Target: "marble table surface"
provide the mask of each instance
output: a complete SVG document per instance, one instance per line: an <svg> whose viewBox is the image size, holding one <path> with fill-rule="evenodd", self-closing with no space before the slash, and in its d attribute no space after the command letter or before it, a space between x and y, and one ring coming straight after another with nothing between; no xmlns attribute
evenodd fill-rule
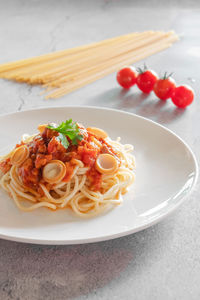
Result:
<svg viewBox="0 0 200 300"><path fill-rule="evenodd" d="M76 105L105 106L132 112L155 121L172 130L187 142L193 150L199 165L200 159L200 112L199 93L200 73L199 69L200 53L200 1L188 1L160 1L156 0L142 1L120 0L84 1L9 0L0 2L0 63L32 56L104 39L133 31L156 30L175 30L180 36L180 41L171 48L144 61L161 75L165 71L173 72L177 83L191 84L196 94L195 102L186 110L176 109L170 102L164 104L157 100L152 93L145 102L139 92L123 94L117 85L113 74L62 98L55 100L45 100L39 95L40 88L0 80L0 114L42 107ZM200 187L199 180L193 192L178 210L157 225L138 233L125 237L109 241L91 244L68 246L41 246L0 240L0 300L42 299L58 300L69 299L109 299L164 300L173 299L192 300L200 299L200 216ZM135 66L141 66L144 62L139 62Z"/></svg>

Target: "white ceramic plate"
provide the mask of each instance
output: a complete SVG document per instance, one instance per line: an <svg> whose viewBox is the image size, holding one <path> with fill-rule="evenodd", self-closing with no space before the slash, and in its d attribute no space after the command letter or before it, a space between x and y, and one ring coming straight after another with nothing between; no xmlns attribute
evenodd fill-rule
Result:
<svg viewBox="0 0 200 300"><path fill-rule="evenodd" d="M0 117L0 153L5 153L20 140L23 133L35 133L38 123L59 122L71 118L86 125L99 127L107 131L113 140L120 135L122 143L131 143L135 146L136 168L136 182L124 197L124 203L120 206L103 215L90 219L84 220L74 217L65 210L53 212L44 208L31 212L23 212L18 210L13 201L8 197L4 191L0 190L0 237L12 240L31 243L48 244L71 244L95 242L115 238L133 233L148 227L165 217L182 203L183 199L189 192L195 184L198 172L195 158L189 147L178 137L170 131L154 122L130 113L110 109L86 107L64 107L60 108L51 108L28 111L7 115Z"/></svg>

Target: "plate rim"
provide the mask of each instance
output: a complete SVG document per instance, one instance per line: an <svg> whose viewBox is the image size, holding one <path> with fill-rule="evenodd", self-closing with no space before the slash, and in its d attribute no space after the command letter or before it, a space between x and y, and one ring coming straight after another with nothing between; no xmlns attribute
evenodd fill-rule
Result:
<svg viewBox="0 0 200 300"><path fill-rule="evenodd" d="M154 217L149 223L149 221L133 229L122 231L118 233L83 239L68 240L66 239L53 240L47 239L48 240L41 239L27 238L14 235L8 235L0 233L0 238L7 240L12 241L31 244L50 245L63 245L86 244L93 243L110 240L118 238L125 236L141 231L154 225L158 223L171 214L179 207L192 192L197 182L199 175L199 169L196 157L190 146L179 136L174 132L163 125L156 122L148 118L138 115L134 113L123 110L102 106L102 107L97 106L77 105L71 105L61 106L52 106L48 107L42 106L38 108L26 109L21 111L6 113L0 115L0 119L4 117L15 115L19 115L28 112L34 112L43 110L64 109L70 108L72 109L76 108L81 109L87 109L104 110L111 111L124 114L138 118L151 123L163 129L171 134L179 140L189 151L193 160L194 164L194 175L193 180L189 189L183 196L179 196L176 204L172 208L171 206L157 217ZM177 192L175 196L179 193Z"/></svg>

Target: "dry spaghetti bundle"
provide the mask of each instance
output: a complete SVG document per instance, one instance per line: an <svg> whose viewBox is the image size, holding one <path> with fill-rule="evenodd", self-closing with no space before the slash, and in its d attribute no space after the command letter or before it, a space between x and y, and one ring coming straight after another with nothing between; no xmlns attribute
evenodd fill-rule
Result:
<svg viewBox="0 0 200 300"><path fill-rule="evenodd" d="M57 98L62 96L93 82L117 70L125 65L129 65L167 48L171 46L173 42L177 41L179 37L173 32L148 31L141 33L132 33L91 44L77 47L27 59L4 64L0 66L0 78L2 78L19 82L24 82L33 85L37 84L41 85L45 88L46 98Z"/></svg>

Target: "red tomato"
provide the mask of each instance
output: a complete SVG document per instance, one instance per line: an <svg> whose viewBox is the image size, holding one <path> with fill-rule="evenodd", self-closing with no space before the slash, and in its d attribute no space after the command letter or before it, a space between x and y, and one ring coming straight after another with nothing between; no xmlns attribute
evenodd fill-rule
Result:
<svg viewBox="0 0 200 300"><path fill-rule="evenodd" d="M173 94L171 98L173 103L178 107L183 108L184 108L192 103L194 98L194 92L191 87L186 85L181 85L183 86L180 86L175 89Z"/></svg>
<svg viewBox="0 0 200 300"><path fill-rule="evenodd" d="M175 81L170 77L168 77L164 76L164 77L160 79L155 83L154 88L154 92L158 98L162 100L166 100L171 97L176 87Z"/></svg>
<svg viewBox="0 0 200 300"><path fill-rule="evenodd" d="M146 67L145 66L144 70L139 69L139 74L136 80L136 83L138 87L142 92L146 93L150 93L153 89L154 86L158 79L158 77L156 73L154 71L146 69Z"/></svg>
<svg viewBox="0 0 200 300"><path fill-rule="evenodd" d="M132 67L126 67L117 72L117 80L118 82L123 88L128 89L133 86L136 82L137 74L136 69Z"/></svg>

